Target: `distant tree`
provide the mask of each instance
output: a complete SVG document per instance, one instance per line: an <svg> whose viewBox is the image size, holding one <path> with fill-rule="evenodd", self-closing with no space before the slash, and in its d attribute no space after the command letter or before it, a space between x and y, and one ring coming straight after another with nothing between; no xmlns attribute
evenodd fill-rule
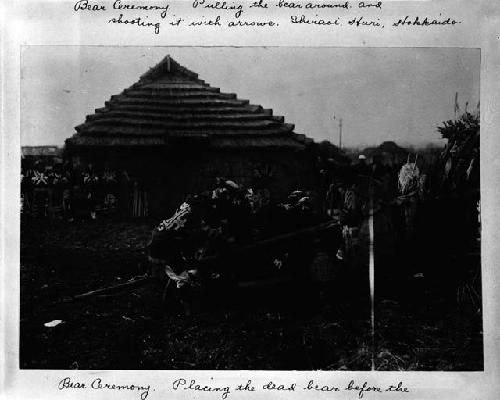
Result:
<svg viewBox="0 0 500 400"><path fill-rule="evenodd" d="M344 156L343 151L337 146L326 140L322 141L318 144L318 145L320 153L323 157L331 158L342 157Z"/></svg>
<svg viewBox="0 0 500 400"><path fill-rule="evenodd" d="M451 120L445 121L442 125L437 127L438 132L440 133L443 138L447 139L451 142L460 141L466 139L479 131L479 115L473 114L467 112L462 115L459 119L455 120Z"/></svg>
<svg viewBox="0 0 500 400"><path fill-rule="evenodd" d="M447 139L448 143L442 155L442 161L444 170L443 181L448 182L448 186L454 190L458 188L477 190L479 189L479 141L480 125L479 114L464 113L459 119L442 122L444 123L436 128L443 138Z"/></svg>

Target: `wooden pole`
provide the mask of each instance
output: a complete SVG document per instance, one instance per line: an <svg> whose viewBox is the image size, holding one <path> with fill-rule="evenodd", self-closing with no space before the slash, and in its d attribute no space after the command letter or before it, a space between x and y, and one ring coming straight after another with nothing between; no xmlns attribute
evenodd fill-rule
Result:
<svg viewBox="0 0 500 400"><path fill-rule="evenodd" d="M335 134L333 130L329 137L329 141L332 145L334 142L334 138ZM333 119L335 122L336 118L335 113L333 116Z"/></svg>
<svg viewBox="0 0 500 400"><path fill-rule="evenodd" d="M343 148L342 147L342 118L340 118L339 121L339 149Z"/></svg>
<svg viewBox="0 0 500 400"><path fill-rule="evenodd" d="M371 345L371 371L375 370L376 349L375 336L375 272L374 241L375 237L374 226L374 185L373 179L370 178L369 185L369 209L370 211L368 224L369 230L369 276L370 298L370 307Z"/></svg>

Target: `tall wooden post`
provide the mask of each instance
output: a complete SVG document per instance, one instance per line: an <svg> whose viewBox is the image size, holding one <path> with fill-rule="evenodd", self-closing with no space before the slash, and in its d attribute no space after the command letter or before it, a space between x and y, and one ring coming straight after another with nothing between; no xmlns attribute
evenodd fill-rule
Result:
<svg viewBox="0 0 500 400"><path fill-rule="evenodd" d="M339 149L343 148L342 147L342 118L340 118L339 121Z"/></svg>

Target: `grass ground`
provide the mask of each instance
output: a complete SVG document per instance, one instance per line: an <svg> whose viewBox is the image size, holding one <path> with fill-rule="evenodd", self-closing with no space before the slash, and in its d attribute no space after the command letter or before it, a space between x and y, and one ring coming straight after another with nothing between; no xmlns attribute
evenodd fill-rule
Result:
<svg viewBox="0 0 500 400"><path fill-rule="evenodd" d="M121 221L105 218L86 222L24 221L22 227L21 274L21 368L90 369L189 369L370 370L372 354L367 273L363 263L333 263L335 279L320 283L296 283L263 289L230 290L226 288L197 295L193 316L181 316L175 302L161 304L161 286L155 283L135 290L94 297L77 302L56 303L62 298L124 281L142 272L140 265L144 260L143 250L155 221ZM393 273L399 261L393 258L379 259L384 266L377 275L375 349L375 367L381 370L483 370L481 306L456 301L457 287L450 287L441 277L416 279L405 273ZM58 318L65 322L54 328L45 328L44 323Z"/></svg>

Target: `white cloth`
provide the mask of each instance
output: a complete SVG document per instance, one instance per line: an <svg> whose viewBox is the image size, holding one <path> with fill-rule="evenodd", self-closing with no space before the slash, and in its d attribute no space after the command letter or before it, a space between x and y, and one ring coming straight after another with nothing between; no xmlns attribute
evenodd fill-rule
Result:
<svg viewBox="0 0 500 400"><path fill-rule="evenodd" d="M175 273L170 266L166 265L165 266L165 272L169 279L170 279L175 282L177 288L180 288L187 284L192 284L193 282L192 277L197 274L197 270L194 269L190 270L186 270L178 274Z"/></svg>

